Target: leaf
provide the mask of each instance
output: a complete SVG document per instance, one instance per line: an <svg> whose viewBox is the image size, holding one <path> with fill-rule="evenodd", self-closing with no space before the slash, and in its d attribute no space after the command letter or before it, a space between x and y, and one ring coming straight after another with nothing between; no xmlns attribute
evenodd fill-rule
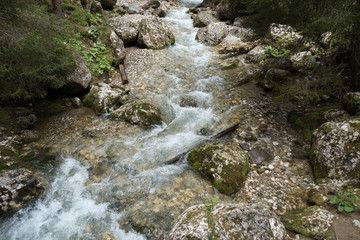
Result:
<svg viewBox="0 0 360 240"><path fill-rule="evenodd" d="M332 199L331 197L330 203L333 204L339 203L339 199L335 197L333 197Z"/></svg>
<svg viewBox="0 0 360 240"><path fill-rule="evenodd" d="M215 197L214 196L211 200L212 202L213 207L214 206L218 203L219 199Z"/></svg>
<svg viewBox="0 0 360 240"><path fill-rule="evenodd" d="M339 205L337 208L339 212L343 212L344 211L344 207Z"/></svg>
<svg viewBox="0 0 360 240"><path fill-rule="evenodd" d="M204 205L207 207L211 207L213 205L210 203L205 203Z"/></svg>
<svg viewBox="0 0 360 240"><path fill-rule="evenodd" d="M354 211L354 207L350 206L345 206L344 209L346 212L353 212Z"/></svg>

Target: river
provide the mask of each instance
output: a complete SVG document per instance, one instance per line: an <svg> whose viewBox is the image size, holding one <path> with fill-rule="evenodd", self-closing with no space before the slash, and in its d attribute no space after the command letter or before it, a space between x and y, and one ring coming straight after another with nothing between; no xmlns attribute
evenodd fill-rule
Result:
<svg viewBox="0 0 360 240"><path fill-rule="evenodd" d="M199 4L202 0L184 0L180 6L169 12L164 20L169 23L176 38L176 44L163 50L155 51L155 56L143 72L139 66L139 75L136 81L141 83L143 87L131 92L132 96L152 103L159 107L165 121L159 126L148 129L121 123L122 129L104 117L94 117L81 128L77 129L57 146L61 163L46 178L51 183L46 186L45 197L27 208L21 210L0 226L0 238L4 240L17 239L47 240L52 239L103 239L108 233L118 239L144 239L154 236L166 239L166 235L177 216L190 205L207 202L213 196L221 197L208 182L203 180L191 170L185 161L172 165L164 165L163 162L182 152L190 149L209 137L199 134L199 130L212 133L230 125L224 92L224 79L219 76L219 66L210 62L213 56L212 49L199 43L195 40L197 29L193 27L193 21L186 12L189 7ZM192 107L181 104L184 98L196 103Z"/></svg>

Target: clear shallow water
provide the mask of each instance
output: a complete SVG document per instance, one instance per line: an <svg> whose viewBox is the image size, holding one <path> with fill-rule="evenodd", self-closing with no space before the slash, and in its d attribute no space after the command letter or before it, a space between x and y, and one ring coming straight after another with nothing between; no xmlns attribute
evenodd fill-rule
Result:
<svg viewBox="0 0 360 240"><path fill-rule="evenodd" d="M176 44L158 52L164 58L153 64L153 68L149 68L143 81L152 88L141 96L159 107L166 120L162 125L149 129L127 126L135 130L122 134L106 135L93 139L79 137L64 143L60 151L66 149L67 154L58 168L50 179L51 183L47 188L45 198L36 202L33 206L22 210L0 226L0 239L101 239L105 233L110 233L117 239L146 239L143 235L122 228L120 222L126 220L132 209L143 199L149 198L158 192L172 187L173 179L182 175L188 167L186 163L164 166L163 162L195 146L208 137L195 134L202 128L210 128L221 123L221 114L213 106L220 105L214 95L214 91L219 95L222 91L223 79L215 74L210 62L212 57L211 49L195 41L197 29L193 28L193 22L186 12L188 7L201 3L201 0L183 2L183 6L170 12L165 19L169 23L176 38ZM196 100L197 107L180 107L181 98L185 96ZM101 125L108 120L103 119L94 122L94 126L108 128ZM78 158L85 155L85 160Z"/></svg>

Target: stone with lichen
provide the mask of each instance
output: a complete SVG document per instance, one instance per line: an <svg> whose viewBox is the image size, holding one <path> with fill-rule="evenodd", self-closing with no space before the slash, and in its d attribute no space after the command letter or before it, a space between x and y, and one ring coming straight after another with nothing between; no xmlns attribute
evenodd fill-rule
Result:
<svg viewBox="0 0 360 240"><path fill-rule="evenodd" d="M332 219L335 217L330 212L318 206L313 206L304 209L300 212L288 212L284 214L283 219L283 223L285 224L286 228L304 235L304 236L311 237L317 239L329 239L331 235L332 231L331 229L332 225Z"/></svg>
<svg viewBox="0 0 360 240"><path fill-rule="evenodd" d="M189 164L204 178L212 182L217 189L221 192L228 195L235 193L241 188L246 178L249 167L249 161L247 157L246 152L236 145L232 146L231 148L221 143L212 142L201 146L190 151L188 158Z"/></svg>
<svg viewBox="0 0 360 240"><path fill-rule="evenodd" d="M245 204L232 203L228 204L218 204L213 207L213 209L210 209L203 204L190 207L186 211L181 214L169 234L169 239L210 239L227 240L248 239L271 240L278 240L289 239L284 226L275 213L261 206L254 204Z"/></svg>
<svg viewBox="0 0 360 240"><path fill-rule="evenodd" d="M317 182L320 183L324 181L334 181L341 185L348 184L360 184L360 118L353 118L340 122L327 122L320 126L313 134L310 155L310 161L311 161L315 177Z"/></svg>

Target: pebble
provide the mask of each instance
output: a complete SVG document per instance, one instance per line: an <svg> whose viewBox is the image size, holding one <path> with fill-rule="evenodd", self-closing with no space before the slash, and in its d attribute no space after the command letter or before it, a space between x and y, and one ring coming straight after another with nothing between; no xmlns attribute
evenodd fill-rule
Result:
<svg viewBox="0 0 360 240"><path fill-rule="evenodd" d="M271 171L272 170L274 169L274 166L271 164L269 164L268 167Z"/></svg>

